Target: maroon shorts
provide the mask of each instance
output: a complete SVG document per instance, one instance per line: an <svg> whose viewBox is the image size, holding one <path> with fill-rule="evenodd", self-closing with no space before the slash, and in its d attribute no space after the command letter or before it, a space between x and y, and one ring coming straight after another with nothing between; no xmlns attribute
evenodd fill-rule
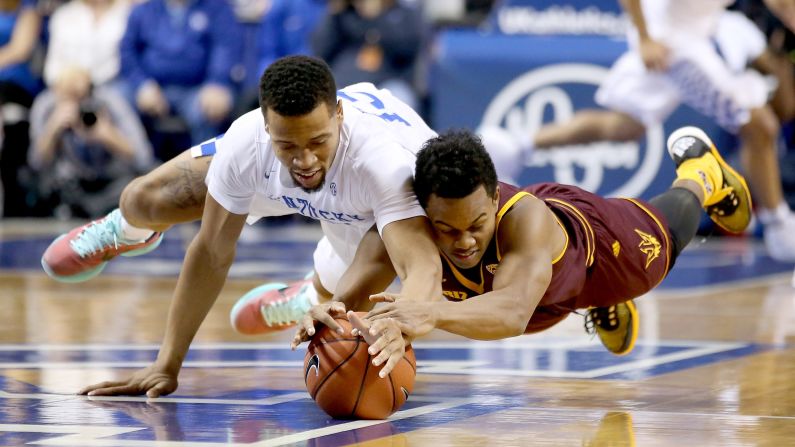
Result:
<svg viewBox="0 0 795 447"><path fill-rule="evenodd" d="M650 204L636 199L607 199L572 186L547 183L529 186L525 190L545 201L555 214L569 236L566 252L554 266L551 284L530 320L526 332L536 332L552 326L576 309L614 305L637 297L657 286L668 273L672 251L670 230L663 215Z"/></svg>

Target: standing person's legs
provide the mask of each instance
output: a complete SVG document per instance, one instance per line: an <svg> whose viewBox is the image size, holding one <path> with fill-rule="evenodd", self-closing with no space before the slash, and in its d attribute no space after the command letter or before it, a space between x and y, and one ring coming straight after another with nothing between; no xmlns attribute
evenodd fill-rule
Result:
<svg viewBox="0 0 795 447"><path fill-rule="evenodd" d="M759 74L749 73L733 74L711 45L701 42L680 50L680 54L670 69L670 77L680 90L683 102L712 118L725 129L740 136L742 141L741 156L756 197L760 205L758 215L765 228L765 240L770 256L780 260L795 260L795 219L784 201L776 145L779 129L778 121L771 108L767 105L768 87Z"/></svg>

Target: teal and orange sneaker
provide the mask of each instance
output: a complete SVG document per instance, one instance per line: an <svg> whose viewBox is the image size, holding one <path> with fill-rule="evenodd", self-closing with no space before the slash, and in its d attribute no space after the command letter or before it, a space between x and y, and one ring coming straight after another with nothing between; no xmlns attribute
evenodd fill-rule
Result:
<svg viewBox="0 0 795 447"><path fill-rule="evenodd" d="M99 275L109 261L119 255L128 257L142 255L150 252L158 247L162 241L163 233L156 232L144 241L129 241L121 238L121 213L119 209L115 209L105 217L91 222L60 236L51 243L41 258L41 263L44 270L50 277L59 281L72 283L85 281Z"/></svg>
<svg viewBox="0 0 795 447"><path fill-rule="evenodd" d="M639 324L638 312L633 300L606 307L599 307L588 309L585 319L585 330L590 334L596 333L605 347L612 353L619 356L625 355L632 351L637 340Z"/></svg>
<svg viewBox="0 0 795 447"><path fill-rule="evenodd" d="M251 290L238 300L231 311L230 316L231 325L237 332L250 335L257 334L262 334L279 331L295 326L313 304L311 296L315 290L311 279L305 279L288 285L283 283L268 283Z"/></svg>

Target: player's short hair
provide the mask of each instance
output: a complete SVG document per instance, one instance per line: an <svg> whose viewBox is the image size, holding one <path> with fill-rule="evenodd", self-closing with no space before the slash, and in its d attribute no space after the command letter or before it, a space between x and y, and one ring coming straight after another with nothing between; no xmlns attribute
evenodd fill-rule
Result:
<svg viewBox="0 0 795 447"><path fill-rule="evenodd" d="M483 185L490 196L495 197L497 185L497 175L492 161L478 136L468 131L450 131L427 141L417 155L414 182L414 191L422 207L426 207L431 194L444 198L464 198Z"/></svg>
<svg viewBox="0 0 795 447"><path fill-rule="evenodd" d="M315 109L321 102L325 102L333 113L336 102L336 84L330 69L323 60L309 56L298 55L281 58L272 63L264 72L260 80L260 106L264 112L269 109L282 116L303 116Z"/></svg>

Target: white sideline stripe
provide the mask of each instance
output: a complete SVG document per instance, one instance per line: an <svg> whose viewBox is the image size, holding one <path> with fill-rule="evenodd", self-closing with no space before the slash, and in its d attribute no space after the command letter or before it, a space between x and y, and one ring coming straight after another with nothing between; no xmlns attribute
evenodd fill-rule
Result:
<svg viewBox="0 0 795 447"><path fill-rule="evenodd" d="M462 399L448 399L439 403L398 411L386 420L361 420L300 432L252 443L230 443L139 440L99 439L96 438L114 436L144 429L140 427L103 427L67 425L0 424L0 432L14 432L67 434L63 436L31 442L30 444L43 445L78 445L86 447L184 447L189 445L193 446L214 447L218 446L253 447L272 447L298 443L320 437L419 416L477 402L477 398L464 398Z"/></svg>
<svg viewBox="0 0 795 447"><path fill-rule="evenodd" d="M73 362L0 362L0 370L5 369L111 369L141 368L151 365L151 361L90 362L75 361ZM183 367L196 368L240 368L261 367L284 368L303 368L303 361L275 361L259 360L257 361L187 361L183 363ZM469 360L442 361L424 361L418 366L420 373L424 367L467 368L486 365L489 361Z"/></svg>
<svg viewBox="0 0 795 447"><path fill-rule="evenodd" d="M642 359L611 366L584 371L523 370L513 370L489 368L454 369L440 366L424 369L418 369L418 373L429 374L455 374L501 376L534 377L567 378L590 379L608 375L644 369L662 364L669 363L726 351L746 346L745 344L735 344L735 347L716 347L695 349L663 355L657 357Z"/></svg>
<svg viewBox="0 0 795 447"><path fill-rule="evenodd" d="M741 343L723 343L718 346L710 346L687 349L683 351L645 358L585 371L574 371L519 369L481 368L489 363L488 361L471 360L459 361L432 361L420 362L417 372L421 374L452 374L531 377L579 378L585 379L638 370L660 365L742 348L749 345ZM150 365L149 361L138 361L134 362L16 362L0 363L0 369L59 369L140 368ZM214 361L192 362L188 361L182 366L186 367L219 368L271 367L284 367L299 368L304 364L298 361Z"/></svg>
<svg viewBox="0 0 795 447"><path fill-rule="evenodd" d="M297 392L278 395L260 399L233 399L211 398L191 398L161 397L153 399L142 396L81 396L70 394L32 393L12 393L0 390L0 399L20 399L57 400L75 399L92 401L111 402L131 402L197 404L229 405L267 406L311 398L307 392Z"/></svg>
<svg viewBox="0 0 795 447"><path fill-rule="evenodd" d="M404 410L399 411L394 414L385 421L354 421L342 424L284 436L251 444L254 447L272 447L301 442L320 437L388 422L400 420L440 411L476 402L480 400L475 398L466 398L464 399L452 399L441 403Z"/></svg>
<svg viewBox="0 0 795 447"><path fill-rule="evenodd" d="M98 437L104 437L115 436L145 429L142 427L120 427L98 426L76 425L45 425L23 424L0 424L0 432L18 432L33 433L56 434L67 434L60 437L36 441L29 444L52 445L89 445L84 443L89 442ZM52 444L48 441L56 441Z"/></svg>
<svg viewBox="0 0 795 447"><path fill-rule="evenodd" d="M521 348L535 348L539 349L562 348L574 349L601 345L597 338L591 339L584 336L569 339L541 338L534 341L522 341L518 338L499 341L470 341L466 340L458 341L421 341L411 345L420 349L474 349L505 350ZM56 352L67 351L140 351L159 350L160 345L151 344L15 344L1 344L0 351L52 351ZM289 343L285 342L245 343L208 343L191 345L190 351L215 350L289 350ZM650 340L645 342L641 338L636 345L641 346L704 347L734 346L738 344L731 342L700 341L694 340Z"/></svg>
<svg viewBox="0 0 795 447"><path fill-rule="evenodd" d="M234 399L212 398L170 397L149 398L144 396L82 396L70 394L36 393L13 393L0 390L0 399L29 399L44 400L75 399L93 401L123 402L172 403L187 404L234 405L267 406L287 402L312 398L307 392L300 392L288 393L261 399ZM420 395L410 395L411 402L450 402L456 399L447 397Z"/></svg>

